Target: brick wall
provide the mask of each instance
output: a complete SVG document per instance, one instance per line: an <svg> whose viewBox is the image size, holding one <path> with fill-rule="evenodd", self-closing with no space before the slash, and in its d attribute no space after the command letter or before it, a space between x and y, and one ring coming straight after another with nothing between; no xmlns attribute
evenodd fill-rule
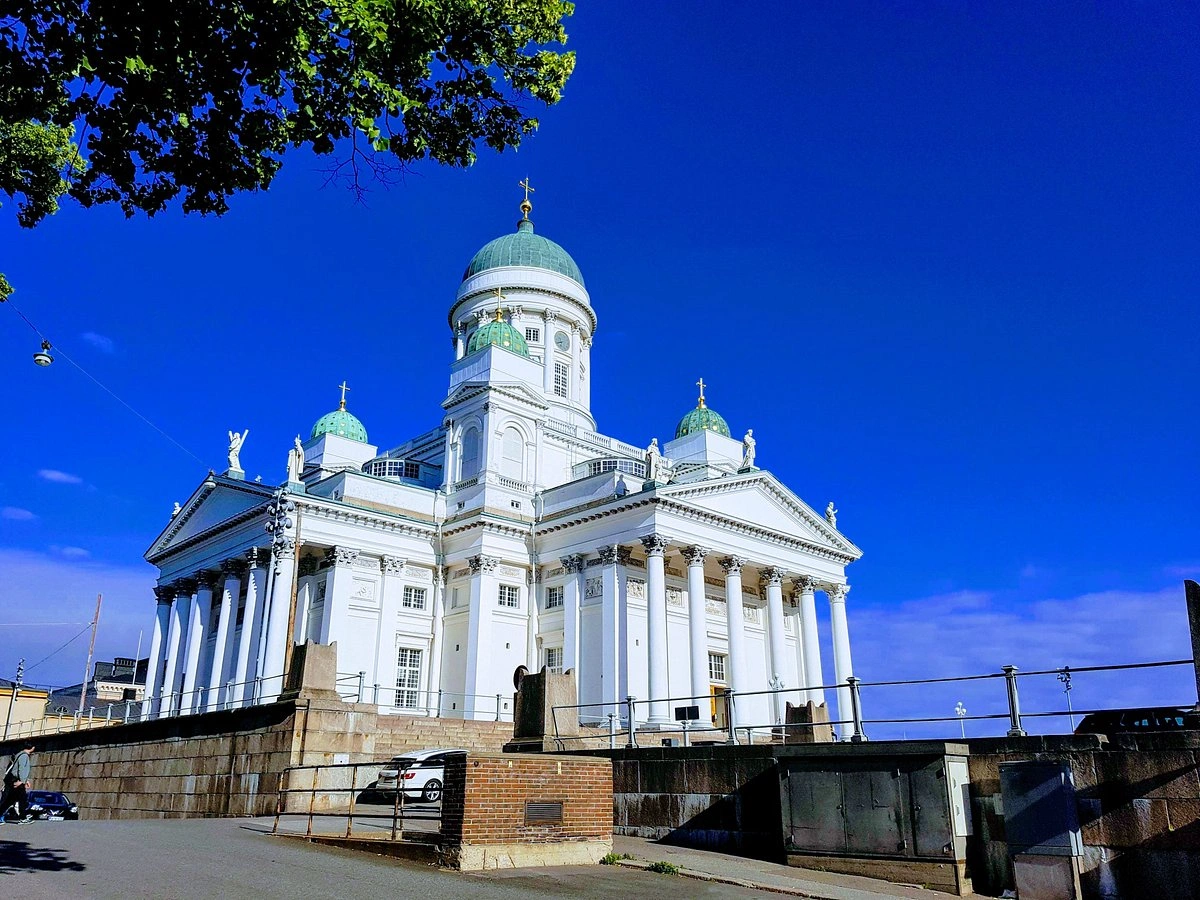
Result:
<svg viewBox="0 0 1200 900"><path fill-rule="evenodd" d="M451 844L457 844L458 866L464 869L504 868L514 866L596 862L612 849L612 764L607 760L598 758L493 753L470 753L446 765L441 831ZM558 824L530 824L526 818L528 802L562 802L562 820Z"/></svg>

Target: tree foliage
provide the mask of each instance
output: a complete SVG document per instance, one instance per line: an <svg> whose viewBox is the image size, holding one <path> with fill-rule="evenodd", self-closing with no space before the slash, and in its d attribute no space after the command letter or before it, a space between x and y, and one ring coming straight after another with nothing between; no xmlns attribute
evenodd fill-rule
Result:
<svg viewBox="0 0 1200 900"><path fill-rule="evenodd" d="M497 151L516 146L538 123L520 106L525 99L556 103L574 66L574 55L556 48L567 40L562 21L574 11L566 0L39 0L0 0L0 189L17 201L20 224L32 227L53 211L64 192L85 206L117 202L127 215L156 213L178 197L185 212L224 213L234 192L268 188L289 148L306 146L337 161L331 166L361 188L360 165L378 173L426 159L453 166L469 166L481 144Z"/></svg>

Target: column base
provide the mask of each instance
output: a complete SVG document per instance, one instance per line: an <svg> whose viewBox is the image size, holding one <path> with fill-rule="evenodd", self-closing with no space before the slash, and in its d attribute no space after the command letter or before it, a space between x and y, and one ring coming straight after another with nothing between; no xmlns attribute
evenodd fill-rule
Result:
<svg viewBox="0 0 1200 900"><path fill-rule="evenodd" d="M230 468L224 473L224 477L236 480L245 480L245 471L240 468Z"/></svg>

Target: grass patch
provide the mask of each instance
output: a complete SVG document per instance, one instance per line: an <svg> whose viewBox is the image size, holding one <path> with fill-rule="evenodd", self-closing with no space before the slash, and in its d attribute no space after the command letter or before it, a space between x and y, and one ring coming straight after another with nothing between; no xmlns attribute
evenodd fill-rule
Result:
<svg viewBox="0 0 1200 900"><path fill-rule="evenodd" d="M675 875L679 873L679 866L665 861L655 861L646 868L652 872L669 875Z"/></svg>
<svg viewBox="0 0 1200 900"><path fill-rule="evenodd" d="M599 862L602 865L613 865L622 860L634 859L633 854L623 853L621 854L610 852L603 857Z"/></svg>

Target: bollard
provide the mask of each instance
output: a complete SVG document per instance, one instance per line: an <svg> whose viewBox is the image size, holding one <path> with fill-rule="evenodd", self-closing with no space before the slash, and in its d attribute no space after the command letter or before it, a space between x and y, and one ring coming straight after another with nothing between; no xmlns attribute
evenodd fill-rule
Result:
<svg viewBox="0 0 1200 900"><path fill-rule="evenodd" d="M358 702L360 703L364 702L365 671L360 671L358 674Z"/></svg>
<svg viewBox="0 0 1200 900"><path fill-rule="evenodd" d="M690 721L685 719L682 723L683 737L683 747L690 747L689 730Z"/></svg>
<svg viewBox="0 0 1200 900"><path fill-rule="evenodd" d="M224 707L225 709L229 709L232 701L234 681L230 680L226 685Z"/></svg>
<svg viewBox="0 0 1200 900"><path fill-rule="evenodd" d="M612 712L607 713L609 732L609 746L610 750L616 750L616 714Z"/></svg>
<svg viewBox="0 0 1200 900"><path fill-rule="evenodd" d="M730 688L726 688L723 696L726 724L729 731L729 742L735 745L738 743L736 735L736 721L735 714L736 710L734 697L735 691Z"/></svg>
<svg viewBox="0 0 1200 900"><path fill-rule="evenodd" d="M442 709L443 703L443 689L439 688L437 692L437 708L435 714L436 717L440 717Z"/></svg>
<svg viewBox="0 0 1200 900"><path fill-rule="evenodd" d="M1027 732L1022 728L1016 679L1017 667L1011 665L1002 667L1006 680L1010 720L1010 729L1006 734L1010 737L1025 737Z"/></svg>
<svg viewBox="0 0 1200 900"><path fill-rule="evenodd" d="M379 683L374 683L373 688L373 703L377 706L379 703L379 690L380 686Z"/></svg>
<svg viewBox="0 0 1200 900"><path fill-rule="evenodd" d="M636 697L632 695L628 695L625 700L627 707L627 712L629 728L629 735L627 747L637 747L636 738L635 705Z"/></svg>
<svg viewBox="0 0 1200 900"><path fill-rule="evenodd" d="M864 742L868 740L864 732L861 710L860 686L860 679L854 676L847 676L847 683L849 687L853 725L853 730L850 741L854 743Z"/></svg>
<svg viewBox="0 0 1200 900"><path fill-rule="evenodd" d="M106 722L111 722L112 718L112 706L110 703L106 708Z"/></svg>
<svg viewBox="0 0 1200 900"><path fill-rule="evenodd" d="M498 693L495 696L496 702L496 706L495 721L497 722L501 721L501 699L502 695Z"/></svg>

